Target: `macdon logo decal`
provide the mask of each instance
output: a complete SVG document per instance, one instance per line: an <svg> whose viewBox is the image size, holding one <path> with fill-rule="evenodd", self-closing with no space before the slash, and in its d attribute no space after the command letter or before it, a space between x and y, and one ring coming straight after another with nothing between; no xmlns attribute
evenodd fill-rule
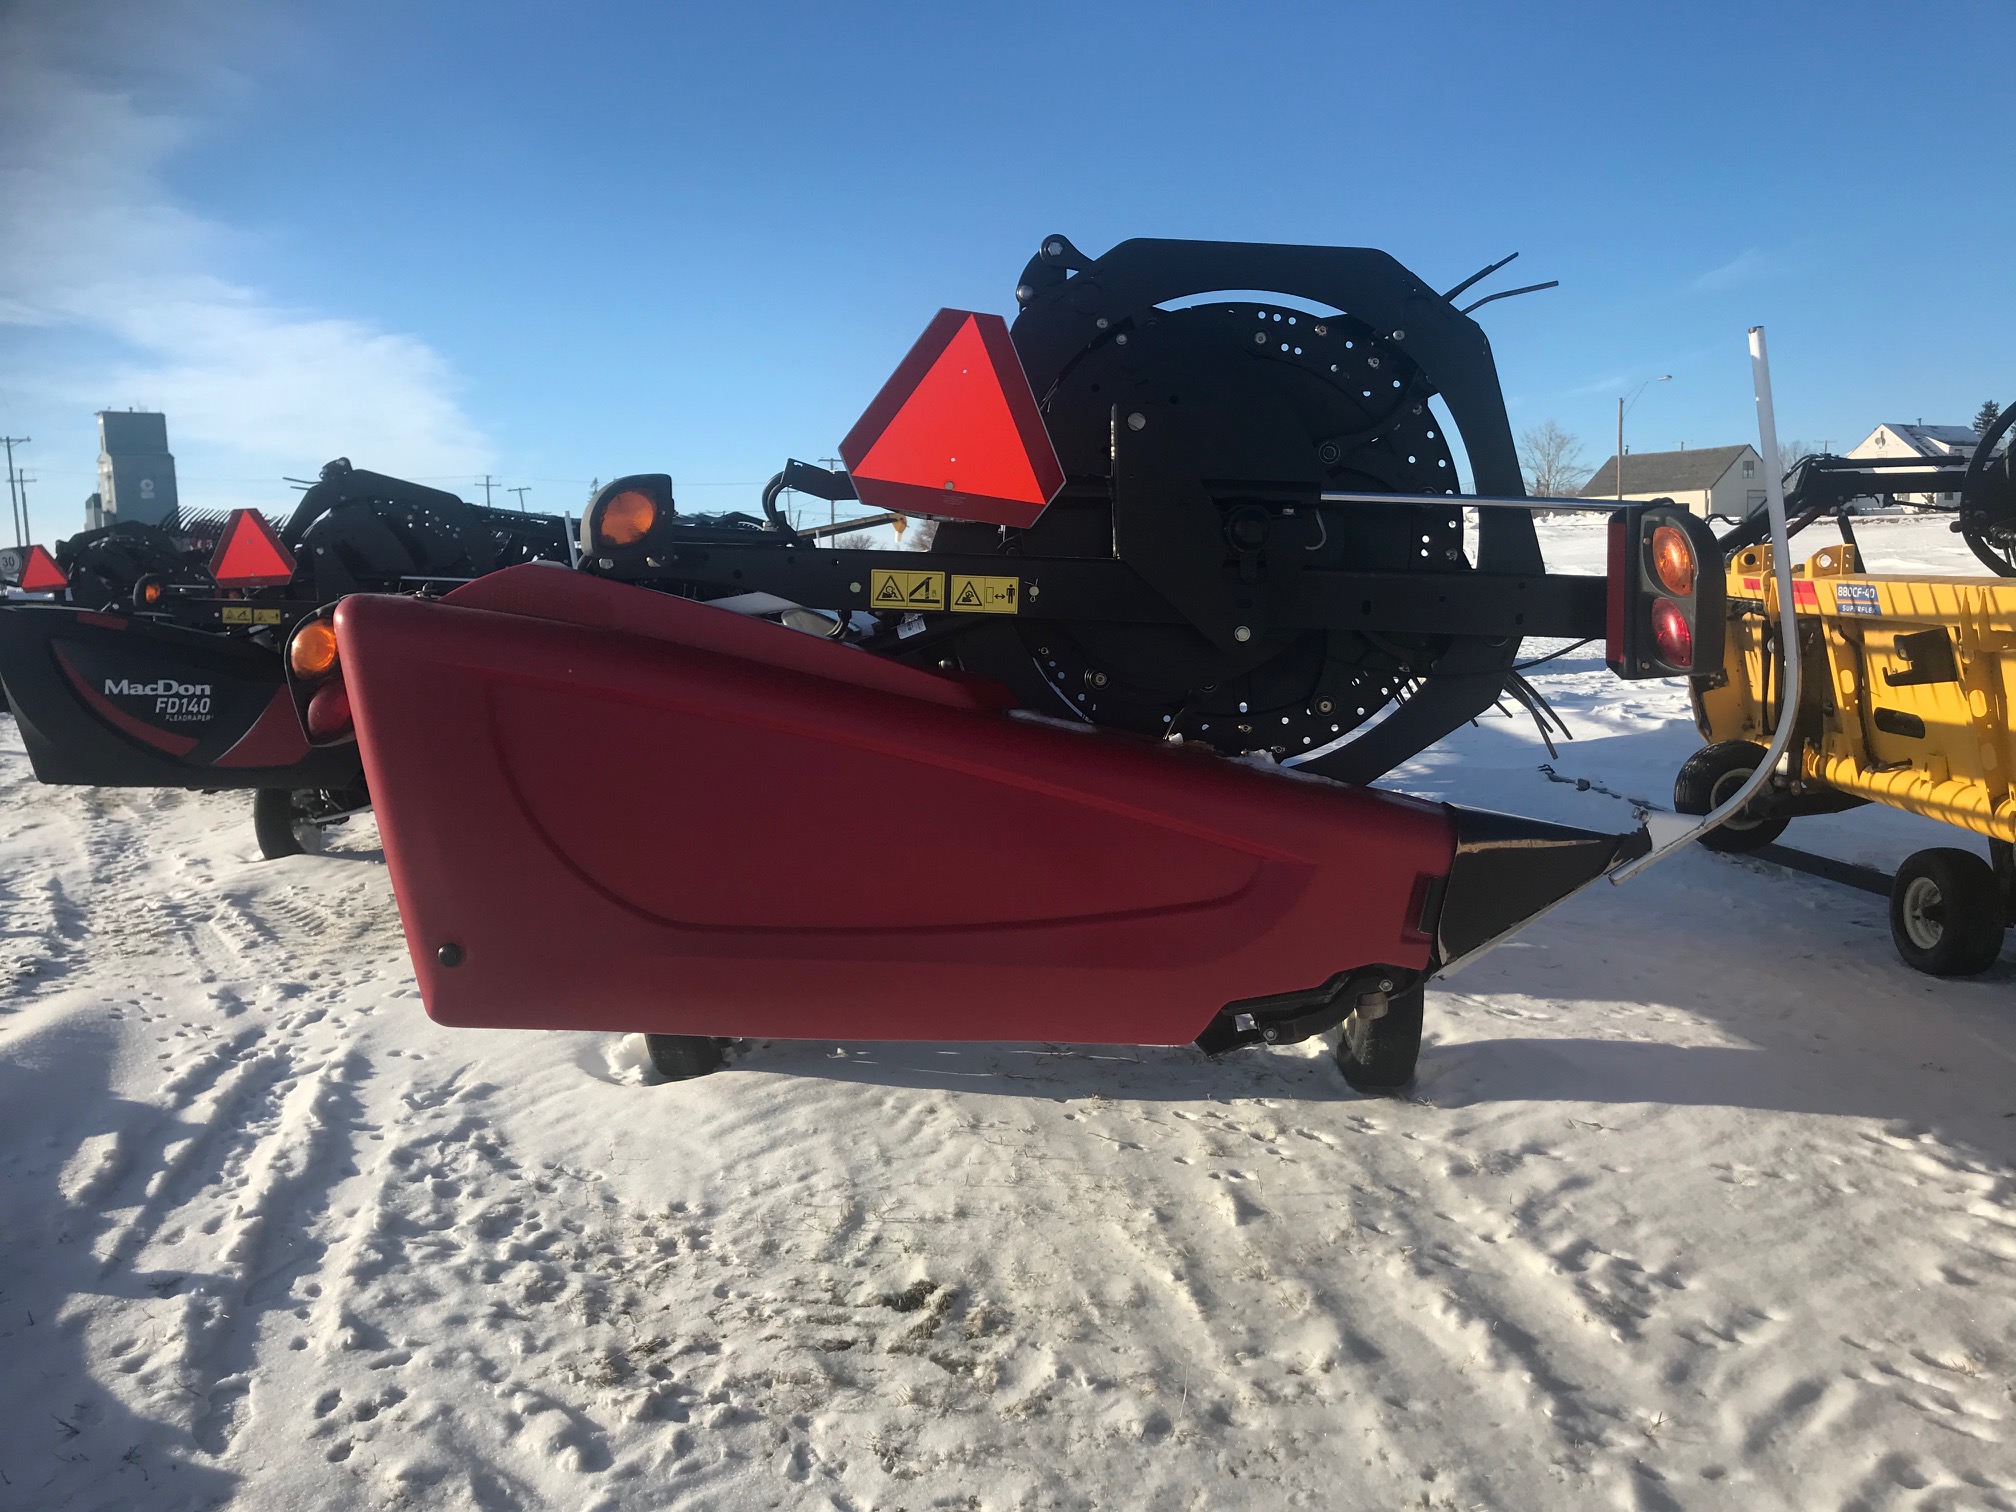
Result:
<svg viewBox="0 0 2016 1512"><path fill-rule="evenodd" d="M103 690L107 696L162 696L179 697L208 696L212 693L211 685L184 683L164 678L152 683L138 683L125 679L106 679Z"/></svg>
<svg viewBox="0 0 2016 1512"><path fill-rule="evenodd" d="M151 714L158 720L171 723L208 721L213 715L212 685L207 683L186 683L169 677L143 683L127 679L107 679L103 683L104 694L111 697L152 698Z"/></svg>

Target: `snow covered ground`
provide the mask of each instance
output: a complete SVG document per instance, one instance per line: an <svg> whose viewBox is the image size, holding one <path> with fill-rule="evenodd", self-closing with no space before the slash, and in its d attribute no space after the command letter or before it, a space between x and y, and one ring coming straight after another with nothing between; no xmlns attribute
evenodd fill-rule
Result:
<svg viewBox="0 0 2016 1512"><path fill-rule="evenodd" d="M0 726L0 1508L1228 1508L2016 1508L2015 964L1968 983L1923 979L1895 960L1880 900L1753 862L1689 852L1624 888L1594 890L1435 992L1418 1087L1401 1101L1351 1094L1318 1043L1209 1063L1191 1051L752 1043L717 1077L657 1085L632 1040L435 1029L419 1009L371 823L353 823L324 856L257 862L244 798L36 787L9 721ZM1615 683L1578 652L1539 679L1579 737L1552 765L1620 793L1662 800L1696 740L1676 686ZM1393 779L1411 790L1621 830L1621 800L1546 781L1525 718L1484 720ZM1956 832L1872 810L1794 825L1788 841L1883 865ZM1967 566L1937 521L1866 526L1873 564ZM1573 523L1548 527L1558 565L1594 566L1599 536Z"/></svg>

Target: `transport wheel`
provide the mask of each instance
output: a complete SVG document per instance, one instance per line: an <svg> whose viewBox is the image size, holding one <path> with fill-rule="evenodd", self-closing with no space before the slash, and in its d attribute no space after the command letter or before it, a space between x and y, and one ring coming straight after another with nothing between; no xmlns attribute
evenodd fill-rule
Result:
<svg viewBox="0 0 2016 1512"><path fill-rule="evenodd" d="M1708 745L1687 760L1675 778L1674 805L1679 813L1699 816L1711 812L1737 790L1767 754L1762 746L1746 741L1727 741ZM1752 804L1701 838L1699 843L1709 850L1732 854L1750 852L1777 840L1790 821L1784 817L1750 817Z"/></svg>
<svg viewBox="0 0 2016 1512"><path fill-rule="evenodd" d="M2005 912L2001 891L1991 867L1979 855L1959 849L1933 848L1910 855L1897 872L1891 889L1890 920L1893 940L1901 958L1916 970L1937 976L1965 976L1985 971L1997 961L2003 941Z"/></svg>
<svg viewBox="0 0 2016 1512"><path fill-rule="evenodd" d="M305 853L308 848L301 837L294 794L287 789L258 789L255 794L253 813L254 830L262 856L268 860Z"/></svg>
<svg viewBox="0 0 2016 1512"><path fill-rule="evenodd" d="M656 1034L646 1034L648 1055L654 1068L669 1080L677 1081L691 1079L713 1072L722 1065L723 1057L719 1042L712 1037Z"/></svg>
<svg viewBox="0 0 2016 1512"><path fill-rule="evenodd" d="M1387 1012L1377 1019L1362 1019L1355 1011L1344 1021L1336 1053L1336 1062L1347 1083L1358 1090L1371 1093L1396 1092L1413 1081L1423 1028L1425 985L1419 984L1389 997Z"/></svg>

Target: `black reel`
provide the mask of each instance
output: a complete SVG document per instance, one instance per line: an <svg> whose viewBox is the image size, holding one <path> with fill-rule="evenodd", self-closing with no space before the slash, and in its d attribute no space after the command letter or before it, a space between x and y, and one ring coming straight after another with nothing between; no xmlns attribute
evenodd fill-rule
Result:
<svg viewBox="0 0 2016 1512"><path fill-rule="evenodd" d="M1976 558L1999 576L2016 576L2016 455L2006 449L1998 455L1994 451L2016 422L2016 406L2002 411L1981 436L1973 451L1960 489L1960 516L1957 526Z"/></svg>
<svg viewBox="0 0 2016 1512"><path fill-rule="evenodd" d="M1263 753L1342 779L1366 782L1491 703L1516 652L1517 640L1268 628L1269 609L1303 569L1404 574L1472 569L1460 507L1324 503L1323 493L1455 494L1459 490L1448 438L1429 399L1440 392L1458 417L1481 492L1524 493L1487 343L1477 327L1383 253L1341 249L1134 240L1093 261L1054 236L1023 273L1013 336L1068 479L1065 489L1028 531L948 521L935 533L933 551L1123 558L1193 620L1191 626L1069 623L1022 615L960 638L958 664L1008 684L1028 709L1152 735L1197 740L1233 754ZM1538 571L1540 557L1528 517L1498 512L1480 524L1476 554L1499 558L1499 570ZM1278 288L1293 301L1191 300L1218 288ZM1365 739L1359 731L1419 704L1392 739Z"/></svg>
<svg viewBox="0 0 2016 1512"><path fill-rule="evenodd" d="M325 464L318 482L306 491L281 532L282 540L311 572L322 600L366 588L383 589L411 579L467 579L536 559L569 561L567 530L559 517L527 514L473 505L451 493L353 467L346 457Z"/></svg>
<svg viewBox="0 0 2016 1512"><path fill-rule="evenodd" d="M142 578L153 578L164 584L197 588L214 588L208 569L208 543L199 543L162 526L133 521L123 521L65 539L57 544L53 555L68 581L70 603L90 609L127 604Z"/></svg>

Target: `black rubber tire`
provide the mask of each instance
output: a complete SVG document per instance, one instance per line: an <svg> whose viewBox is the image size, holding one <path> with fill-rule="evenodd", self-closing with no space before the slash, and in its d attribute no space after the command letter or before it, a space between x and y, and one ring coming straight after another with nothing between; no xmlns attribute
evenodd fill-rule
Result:
<svg viewBox="0 0 2016 1512"><path fill-rule="evenodd" d="M720 1042L712 1037L657 1034L647 1034L645 1038L651 1063L660 1074L672 1081L688 1080L711 1073L722 1065L723 1057Z"/></svg>
<svg viewBox="0 0 2016 1512"><path fill-rule="evenodd" d="M1916 970L1940 977L1975 975L1992 967L2000 955L2005 929L2005 904L1994 871L1982 857L1964 849L1936 848L1913 853L1898 869L1891 889L1890 920L1893 942L1901 958Z"/></svg>
<svg viewBox="0 0 2016 1512"><path fill-rule="evenodd" d="M1679 814L1707 815L1761 763L1767 753L1764 747L1748 741L1727 741L1708 745L1688 759L1675 778L1674 805ZM1706 849L1731 855L1754 851L1777 840L1790 821L1784 816L1750 820L1741 812L1702 837L1699 843Z"/></svg>
<svg viewBox="0 0 2016 1512"><path fill-rule="evenodd" d="M1426 986L1419 984L1389 996L1387 1012L1377 1019L1364 1020L1354 1011L1342 1024L1335 1060L1347 1083L1359 1091L1378 1094L1396 1093L1413 1082L1422 1037Z"/></svg>
<svg viewBox="0 0 2016 1512"><path fill-rule="evenodd" d="M255 794L253 809L254 830L262 856L266 859L276 859L305 853L306 849L295 829L295 809L292 791L277 789L258 789Z"/></svg>

